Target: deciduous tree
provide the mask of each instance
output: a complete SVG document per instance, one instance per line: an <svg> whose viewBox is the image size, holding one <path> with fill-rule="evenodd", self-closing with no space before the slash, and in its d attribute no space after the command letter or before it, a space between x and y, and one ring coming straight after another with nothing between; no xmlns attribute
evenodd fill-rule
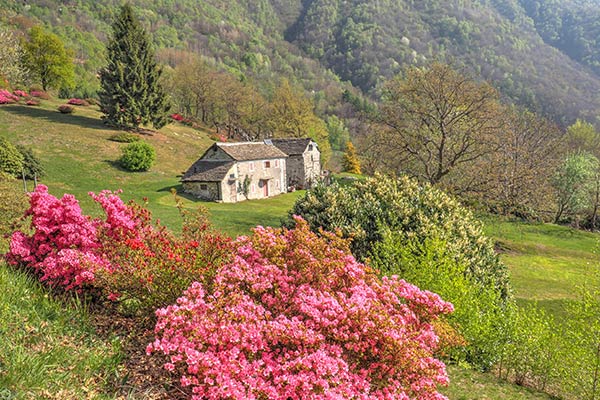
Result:
<svg viewBox="0 0 600 400"><path fill-rule="evenodd" d="M356 150L352 142L348 141L346 145L346 150L343 157L342 162L343 171L356 174L360 174L361 172L360 166L360 162L356 153Z"/></svg>
<svg viewBox="0 0 600 400"><path fill-rule="evenodd" d="M385 162L391 167L399 171L403 171L435 185L459 166L471 163L497 149L497 139L504 129L504 109L499 101L497 91L487 84L472 80L444 64L435 63L426 69L413 68L387 82L385 89L384 102L378 121L383 132L379 143L380 152L387 155Z"/></svg>
<svg viewBox="0 0 600 400"><path fill-rule="evenodd" d="M134 14L130 5L126 4L122 7L119 15L113 23L113 34L107 46L107 53L108 65L100 71L101 85L102 89L99 94L105 121L112 125L128 128L136 128L140 125L152 123L155 128L160 128L167 123L167 112L170 106L167 96L159 82L161 71L157 64L153 50L146 32Z"/></svg>
<svg viewBox="0 0 600 400"><path fill-rule="evenodd" d="M29 40L24 45L27 65L30 69L33 76L42 86L44 90L51 88L70 87L74 85L74 72L73 55L64 45L58 36L45 30L39 26L34 26L29 33Z"/></svg>
<svg viewBox="0 0 600 400"><path fill-rule="evenodd" d="M3 43L0 47L0 80L5 80L12 84L20 83L24 81L28 72L24 65L24 61L25 53L18 39L8 28L0 27L0 43ZM0 86L2 86L2 82L0 82Z"/></svg>
<svg viewBox="0 0 600 400"><path fill-rule="evenodd" d="M282 79L273 96L269 121L270 127L275 137L292 138L298 138L309 137L317 142L321 155L322 163L326 164L331 154L331 147L328 140L328 133L326 125L323 120L316 116L314 112L314 106L311 100L304 95L301 91L293 87L287 79Z"/></svg>

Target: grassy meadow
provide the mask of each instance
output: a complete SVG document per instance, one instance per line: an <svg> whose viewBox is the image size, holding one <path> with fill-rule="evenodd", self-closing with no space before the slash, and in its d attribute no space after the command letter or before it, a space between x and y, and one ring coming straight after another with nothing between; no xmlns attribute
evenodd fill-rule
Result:
<svg viewBox="0 0 600 400"><path fill-rule="evenodd" d="M80 201L85 212L95 214L100 213L86 193L90 191L123 189L123 199L147 200L147 206L162 223L175 230L180 229L181 223L171 190L180 189L179 177L212 143L209 131L201 131L179 124L172 124L150 135L143 135L143 139L152 144L157 151L157 162L150 171L141 173L126 172L116 165L123 144L108 140L118 132L103 126L97 107L78 107L72 115L62 115L55 109L64 101L44 100L39 108L16 105L0 105L0 136L6 137L14 143L30 146L44 165L47 175L39 180L56 196L72 192ZM118 338L108 340L97 337L86 321L86 308L74 301L66 311L63 303L48 297L38 285L26 276L0 264L0 400L5 392L14 398L111 398L103 390L112 377L118 374L120 358ZM559 315L565 300L576 296L576 287L590 281L598 264L598 235L553 225L512 222L486 216L484 221L487 234L497 242L502 258L509 267L515 296L520 304L534 302ZM248 201L237 204L206 203L182 195L182 203L185 208L206 207L214 226L232 236L245 234L255 225L278 226L302 190L266 200ZM480 374L458 366L450 366L451 385L443 391L453 400L490 399L545 399L549 397L498 380L491 374Z"/></svg>

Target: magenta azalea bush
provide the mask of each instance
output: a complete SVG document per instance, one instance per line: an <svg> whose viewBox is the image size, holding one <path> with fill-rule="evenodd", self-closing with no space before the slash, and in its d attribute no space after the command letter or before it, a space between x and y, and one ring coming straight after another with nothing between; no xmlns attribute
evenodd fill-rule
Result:
<svg viewBox="0 0 600 400"><path fill-rule="evenodd" d="M83 215L78 202L73 195L65 194L60 200L49 194L46 186L40 184L30 196L30 206L25 215L32 218L31 223L32 235L27 235L19 230L13 233L10 244L10 250L6 257L9 263L15 265L19 264L27 267L40 276L41 280L55 286L61 286L68 290L78 288L93 281L94 277L93 271L96 264L103 264L100 258L93 253L100 245L97 239L97 228L95 223L89 218Z"/></svg>
<svg viewBox="0 0 600 400"><path fill-rule="evenodd" d="M437 390L437 385L449 382L444 364L433 356L439 340L431 324L441 314L452 312L452 306L435 294L424 291L395 277L379 279L373 271L353 258L345 241L332 234L318 236L310 231L307 223L298 217L296 229L280 230L258 227L252 237L239 237L234 261L219 268L211 286L194 283L175 304L157 311L156 340L146 348L148 353L160 352L170 356L164 368L180 373L181 385L191 388L192 399L418 399L445 399Z"/></svg>
<svg viewBox="0 0 600 400"><path fill-rule="evenodd" d="M79 106L89 106L89 104L86 100L77 98L72 98L68 100L67 104Z"/></svg>
<svg viewBox="0 0 600 400"><path fill-rule="evenodd" d="M5 89L0 89L0 104L8 104L17 102L20 100L18 96Z"/></svg>

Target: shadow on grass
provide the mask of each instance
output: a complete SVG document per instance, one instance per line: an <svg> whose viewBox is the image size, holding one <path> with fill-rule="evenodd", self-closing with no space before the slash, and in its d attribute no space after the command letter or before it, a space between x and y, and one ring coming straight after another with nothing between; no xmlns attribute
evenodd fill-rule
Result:
<svg viewBox="0 0 600 400"><path fill-rule="evenodd" d="M43 119L50 122L57 123L70 124L93 129L100 129L104 130L109 129L98 119L76 114L77 110L76 109L74 114L62 114L59 112L40 108L17 105L13 105L15 106L3 107L3 110L15 114L39 119Z"/></svg>
<svg viewBox="0 0 600 400"><path fill-rule="evenodd" d="M200 203L198 204L207 203L215 203L213 202L207 201L200 199L196 197L191 194L184 192L183 187L181 184L177 184L179 185L174 185L165 187L158 190L156 191L161 192L172 192L174 189L177 196L178 197L188 200L194 203Z"/></svg>

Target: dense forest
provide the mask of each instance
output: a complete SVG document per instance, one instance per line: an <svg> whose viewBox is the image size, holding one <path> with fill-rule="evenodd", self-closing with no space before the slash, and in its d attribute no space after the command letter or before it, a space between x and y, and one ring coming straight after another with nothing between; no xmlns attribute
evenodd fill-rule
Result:
<svg viewBox="0 0 600 400"><path fill-rule="evenodd" d="M504 97L545 115L565 126L580 118L596 123L600 108L600 53L597 48L600 37L600 2L593 0L480 0L422 1L400 0L316 0L312 1L272 0L226 2L221 0L202 1L174 0L152 1L138 0L132 2L158 49L159 60L173 68L191 53L199 54L240 79L258 82L259 89L268 97L281 76L303 87L313 98L320 116L342 113L342 93L352 85L377 100L383 83L409 65L426 65L433 61L443 61L488 81L501 90ZM82 77L73 93L82 97L94 93L98 87L96 73L104 62L103 47L114 11L121 2L114 0L95 2L90 0L24 1L0 0L0 20L23 33L32 26L41 23L59 35L76 54L77 74Z"/></svg>

